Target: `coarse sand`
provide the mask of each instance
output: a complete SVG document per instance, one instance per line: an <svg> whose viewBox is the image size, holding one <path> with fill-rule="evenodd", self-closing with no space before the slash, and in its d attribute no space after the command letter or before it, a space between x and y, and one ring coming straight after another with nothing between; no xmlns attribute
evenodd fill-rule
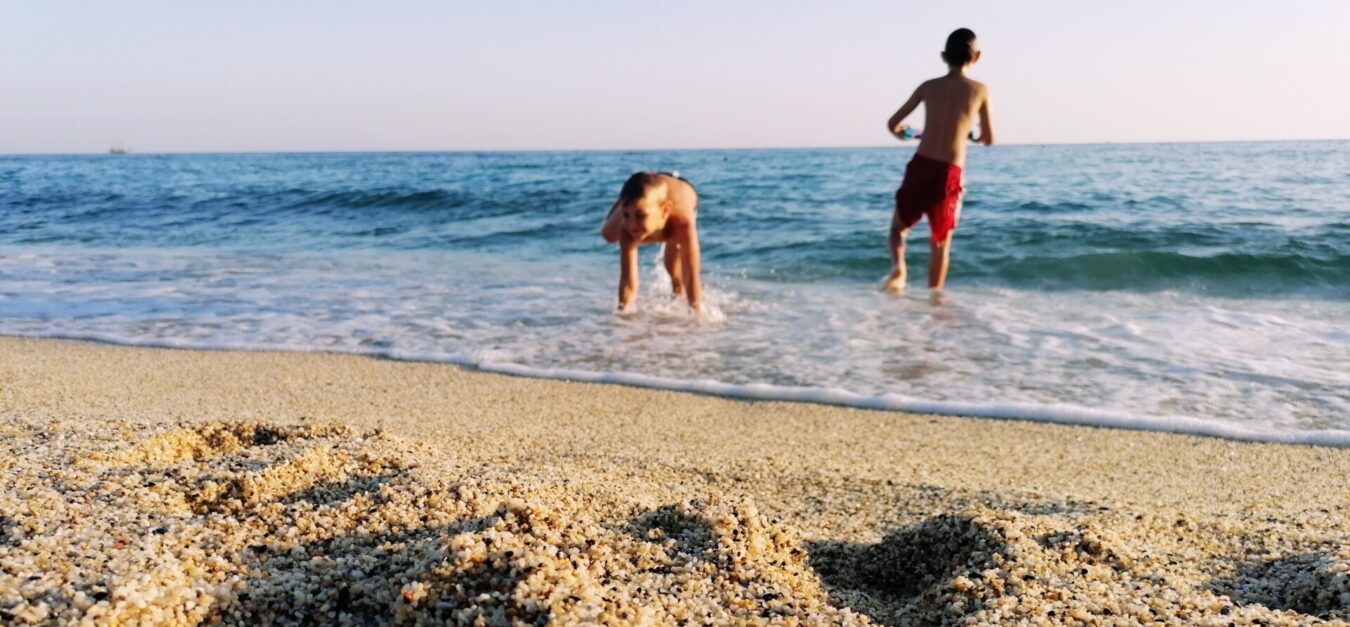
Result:
<svg viewBox="0 0 1350 627"><path fill-rule="evenodd" d="M202 351L134 348L70 341L0 338L0 624L892 624L1350 624L1350 449L1247 443L1172 434L883 412L792 403L750 402L635 388L506 377L451 366L329 354Z"/></svg>

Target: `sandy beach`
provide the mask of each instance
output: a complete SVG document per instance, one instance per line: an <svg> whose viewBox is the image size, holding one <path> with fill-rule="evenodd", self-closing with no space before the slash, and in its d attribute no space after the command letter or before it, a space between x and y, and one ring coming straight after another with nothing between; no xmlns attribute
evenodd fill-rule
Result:
<svg viewBox="0 0 1350 627"><path fill-rule="evenodd" d="M1350 610L1350 450L1237 442L1181 435L857 410L806 404L741 401L623 387L513 378L446 366L327 354L220 352L134 348L65 341L0 338L0 622L16 624L513 624L1348 624Z"/></svg>

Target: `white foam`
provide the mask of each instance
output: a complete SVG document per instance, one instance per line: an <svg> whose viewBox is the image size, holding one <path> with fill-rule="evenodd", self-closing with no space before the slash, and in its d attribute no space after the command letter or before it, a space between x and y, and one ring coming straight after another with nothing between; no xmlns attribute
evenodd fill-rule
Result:
<svg viewBox="0 0 1350 627"><path fill-rule="evenodd" d="M892 393L872 396L859 394L836 388L782 386L766 384L730 384L709 380L688 381L633 373L596 373L577 370L533 368L516 364L485 362L476 365L479 370L516 376L604 384L616 384L752 400L801 402L869 409L984 418L1018 420L1147 431L1157 431L1247 441L1342 447L1350 447L1350 430L1313 430L1293 432L1254 428L1228 422L1198 419L1181 416L1149 416L1105 411L1065 404L1029 404L1023 403L989 404L927 401Z"/></svg>
<svg viewBox="0 0 1350 627"><path fill-rule="evenodd" d="M611 257L590 265L568 262L494 264L465 254L376 255L351 252L273 257L185 251L52 251L22 259L0 256L0 334L88 339L124 344L185 348L338 352L461 364L532 376L610 382L740 397L1183 432L1255 440L1342 445L1350 420L1349 310L1340 302L1210 298L1182 293L1070 293L968 288L951 290L944 302L931 302L925 289L895 298L864 285L769 282L715 274L705 277L705 315L693 316L684 300L673 298L653 246L638 306L629 314L614 315L616 268ZM463 272L474 267L492 267L492 273Z"/></svg>
<svg viewBox="0 0 1350 627"><path fill-rule="evenodd" d="M1050 423L1212 437L1240 441L1350 448L1350 430L1331 429L1290 431L1256 428L1230 422L1179 416L1157 416L1107 411L1066 404L1000 403L973 403L930 401L897 394L865 395L838 388L772 385L763 383L731 384L708 379L685 380L627 372L598 372L561 368L538 368L513 363L491 361L492 351L485 351L473 356L432 356L397 351L359 350L332 351L317 347L272 345L257 343L212 344L170 339L149 341L103 334L70 335L9 335L13 337L30 337L94 342L141 347L200 350L231 350L355 354L406 361L459 365L491 373L531 378L598 384L620 385L758 401L797 402L875 410Z"/></svg>

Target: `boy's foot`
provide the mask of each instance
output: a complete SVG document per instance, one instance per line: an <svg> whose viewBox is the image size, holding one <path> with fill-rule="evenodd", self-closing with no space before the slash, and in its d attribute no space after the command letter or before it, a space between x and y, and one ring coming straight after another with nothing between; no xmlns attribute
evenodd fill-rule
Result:
<svg viewBox="0 0 1350 627"><path fill-rule="evenodd" d="M906 278L905 274L898 271L893 271L885 281L882 290L885 292L896 295L900 295L904 293L906 285Z"/></svg>

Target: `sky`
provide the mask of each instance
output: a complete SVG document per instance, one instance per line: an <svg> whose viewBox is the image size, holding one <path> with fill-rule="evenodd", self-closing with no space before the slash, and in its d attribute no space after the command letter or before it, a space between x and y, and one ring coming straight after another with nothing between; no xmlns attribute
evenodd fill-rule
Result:
<svg viewBox="0 0 1350 627"><path fill-rule="evenodd" d="M1113 1L812 1L797 3L745 0L670 2L479 0L471 1L95 1L0 0L0 153L100 153L116 143L137 152L636 149L892 145L884 122L921 81L946 72L938 54L949 31L966 26L977 32L984 56L969 74L989 85L998 139L1014 144L1350 138L1350 44L1350 3L1345 0Z"/></svg>

